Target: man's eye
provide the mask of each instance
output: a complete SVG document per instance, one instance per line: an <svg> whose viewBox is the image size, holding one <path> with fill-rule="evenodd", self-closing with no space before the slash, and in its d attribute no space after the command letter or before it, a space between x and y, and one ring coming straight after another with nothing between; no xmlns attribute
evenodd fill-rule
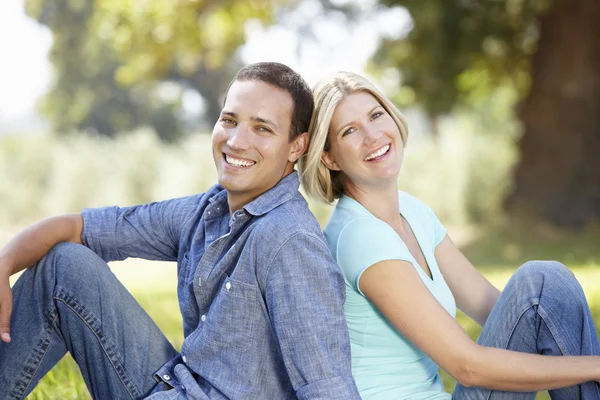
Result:
<svg viewBox="0 0 600 400"><path fill-rule="evenodd" d="M222 123L230 125L235 124L235 121L229 118L221 118L221 121Z"/></svg>
<svg viewBox="0 0 600 400"><path fill-rule="evenodd" d="M258 129L259 131L264 132L272 133L272 130L270 128L263 126L259 126Z"/></svg>

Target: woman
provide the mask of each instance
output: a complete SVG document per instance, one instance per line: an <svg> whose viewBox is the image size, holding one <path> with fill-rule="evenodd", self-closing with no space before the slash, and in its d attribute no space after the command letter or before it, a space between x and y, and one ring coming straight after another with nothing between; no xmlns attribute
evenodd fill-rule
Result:
<svg viewBox="0 0 600 400"><path fill-rule="evenodd" d="M370 83L358 75L341 72L317 85L314 91L316 109L310 128L312 137L308 152L299 164L303 185L309 194L330 203L339 200L324 231L331 251L345 274L347 294L345 308L351 341L353 373L363 399L534 399L536 390L549 390L552 399L599 399L600 347L592 318L581 288L570 271L558 262L529 262L518 270L501 293L480 274L455 246L431 209L415 198L396 189L408 133L406 122L395 106ZM484 327L478 342L474 343L455 320L456 306ZM438 365L459 381L452 395L445 393L438 372Z"/></svg>

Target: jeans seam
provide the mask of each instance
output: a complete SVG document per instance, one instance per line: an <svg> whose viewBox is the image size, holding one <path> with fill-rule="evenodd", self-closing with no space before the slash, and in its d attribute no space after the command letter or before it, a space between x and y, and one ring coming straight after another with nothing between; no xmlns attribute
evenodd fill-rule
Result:
<svg viewBox="0 0 600 400"><path fill-rule="evenodd" d="M563 356L565 355L569 355L569 353L566 349L566 347L561 338L556 332L557 332L556 326L551 322L551 318L549 318L543 307L540 304L538 307L538 313L543 321L546 325L550 331L552 335L552 337L556 342Z"/></svg>
<svg viewBox="0 0 600 400"><path fill-rule="evenodd" d="M508 334L507 341L503 344L502 349L506 349L508 348L508 344L512 338L518 324L523 317L526 312L536 306L539 308L539 298L533 298L534 304L528 304L528 307L524 308L519 314L514 323L509 335ZM486 400L490 400L493 390L490 390L487 396L486 395Z"/></svg>
<svg viewBox="0 0 600 400"><path fill-rule="evenodd" d="M137 393L136 388L129 388L130 383L127 382L131 381L121 374L116 364L118 360L114 360L107 348L111 346L102 339L102 335L94 329L90 321L78 311L75 307L81 308L83 310L84 308L75 301L73 297L66 290L62 289L58 294L54 296L54 300L60 301L64 304L78 316L85 324L94 335L98 341L102 350L106 356L127 392L128 392L132 399L137 398L132 392L132 390ZM59 296L61 291L63 291L68 294L63 298ZM69 300L73 302L74 305L69 304ZM121 364L121 369L125 369Z"/></svg>
<svg viewBox="0 0 600 400"><path fill-rule="evenodd" d="M35 366L33 373L28 377L24 377L23 382L24 383L18 382L14 390L13 388L12 396L21 399L25 398L24 394L26 393L32 382L41 364L47 353L51 339L51 335L52 327L58 316L55 311L52 320L46 320L47 328L46 328L38 346L42 354L37 361L33 359L33 363ZM18 390L20 385L25 385L22 390Z"/></svg>

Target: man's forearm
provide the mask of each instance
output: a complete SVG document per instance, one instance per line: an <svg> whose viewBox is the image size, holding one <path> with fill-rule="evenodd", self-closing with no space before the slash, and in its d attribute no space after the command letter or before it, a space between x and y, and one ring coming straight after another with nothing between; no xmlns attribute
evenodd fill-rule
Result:
<svg viewBox="0 0 600 400"><path fill-rule="evenodd" d="M62 242L70 242L81 243L81 235L83 227L83 220L80 214L66 214L41 220L25 229L12 239L0 252L0 275L9 276L22 270L34 264L38 261L56 244Z"/></svg>

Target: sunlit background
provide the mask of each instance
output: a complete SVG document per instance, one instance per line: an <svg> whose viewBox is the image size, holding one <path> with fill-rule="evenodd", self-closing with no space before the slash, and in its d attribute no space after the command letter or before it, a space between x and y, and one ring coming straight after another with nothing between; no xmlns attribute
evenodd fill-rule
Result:
<svg viewBox="0 0 600 400"><path fill-rule="evenodd" d="M500 287L523 260L553 258L570 265L582 281L595 316L600 315L599 227L600 209L600 36L600 3L590 0L507 0L503 1L383 0L233 0L214 2L199 0L0 0L0 246L23 227L45 216L96 206L137 204L200 192L216 182L210 149L210 132L220 110L222 94L235 72L248 62L280 61L299 71L311 85L329 73L342 69L367 75L398 105L409 121L410 135L399 187L429 203L472 262ZM143 263L135 259L112 267L177 345L182 343L181 330L175 302L175 273L172 265ZM72 361L66 360L44 380L31 398L85 398L89 397ZM324 225L332 208L310 200L311 209ZM474 338L479 330L462 315L459 320ZM453 381L445 376L448 389Z"/></svg>

